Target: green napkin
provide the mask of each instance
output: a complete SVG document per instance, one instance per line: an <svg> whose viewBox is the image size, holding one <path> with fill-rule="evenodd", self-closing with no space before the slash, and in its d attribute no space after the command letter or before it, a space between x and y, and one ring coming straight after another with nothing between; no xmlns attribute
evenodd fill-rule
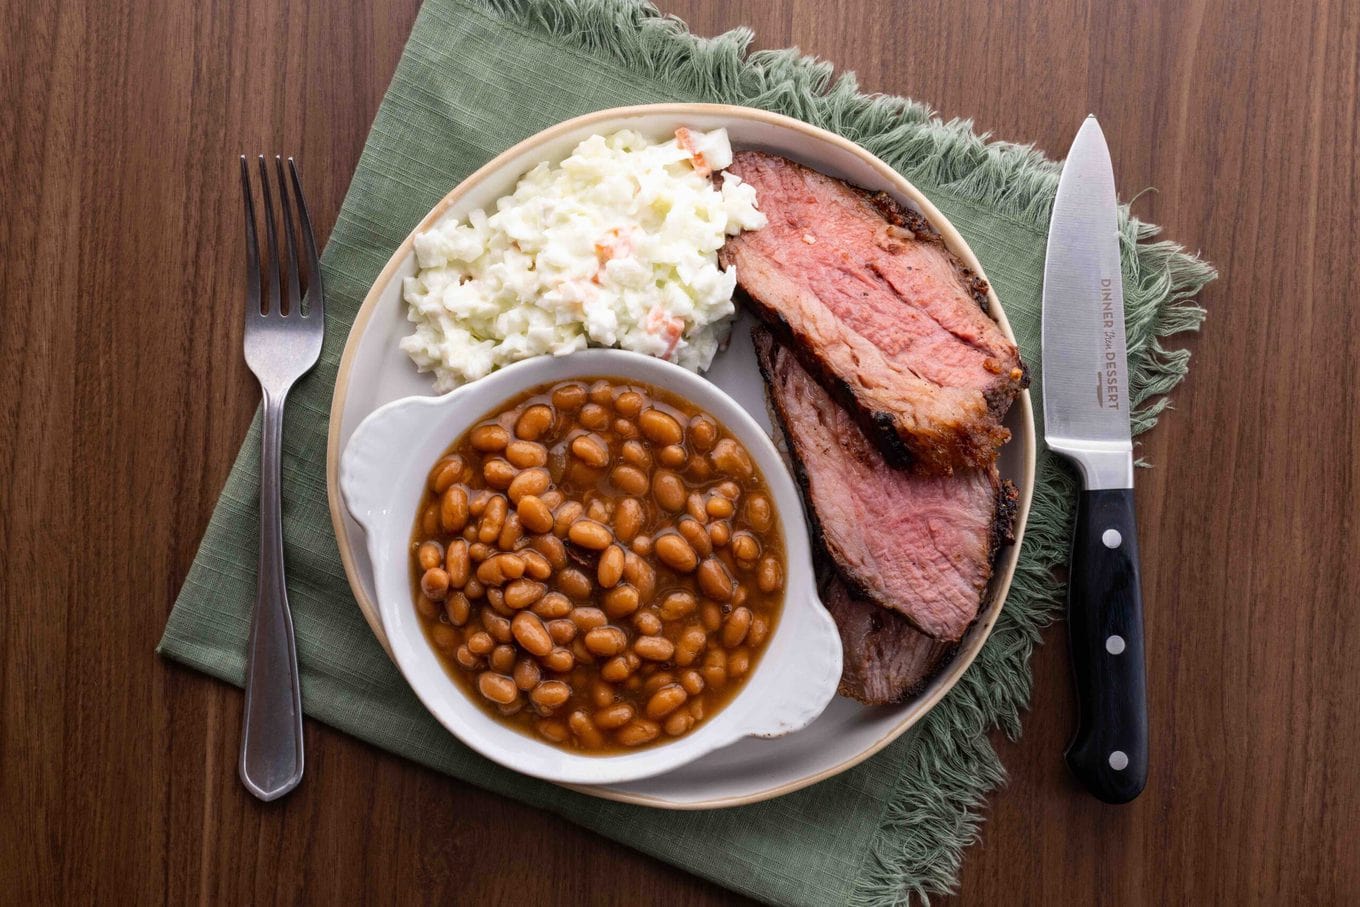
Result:
<svg viewBox="0 0 1360 907"><path fill-rule="evenodd" d="M737 103L785 113L840 133L885 159L929 195L971 242L1004 303L1038 387L1040 288L1047 222L1059 168L1032 149L980 140L966 122L940 122L927 108L902 98L861 95L851 75L833 79L830 66L788 50L747 54L751 33L740 29L707 41L635 0L427 0L374 125L322 261L329 295L326 344L319 364L289 398L283 456L285 545L306 712L316 719L471 783L544 808L733 889L766 901L799 904L889 904L951 888L964 849L977 836L980 804L1005 776L986 734L996 726L1015 737L1030 685L1028 659L1041 627L1054 618L1062 590L1051 574L1066 552L1073 487L1067 474L1045 455L1019 569L1003 614L981 655L957 687L915 730L859 767L800 792L761 804L726 810L675 813L606 802L516 775L470 753L425 712L379 646L357 608L342 572L328 514L324 478L327 418L338 361L356 310L391 253L431 206L469 173L509 145L563 119L601 108L646 102L699 101ZM169 620L158 652L240 686L255 583L260 438L256 422L246 439ZM1124 272L1136 429L1148 429L1188 365L1188 353L1163 349L1160 338L1197 327L1204 313L1189 300L1213 275L1211 268L1168 243L1147 243L1156 229L1129 220L1124 228Z"/></svg>

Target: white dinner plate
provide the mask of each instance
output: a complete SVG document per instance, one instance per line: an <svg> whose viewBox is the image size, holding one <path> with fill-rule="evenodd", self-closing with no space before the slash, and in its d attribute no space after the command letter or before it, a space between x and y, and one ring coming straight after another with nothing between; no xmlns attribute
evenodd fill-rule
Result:
<svg viewBox="0 0 1360 907"><path fill-rule="evenodd" d="M511 192L520 176L540 161L560 162L584 137L630 128L656 139L668 139L679 125L704 130L726 127L735 149L766 149L871 190L883 190L922 213L966 266L985 277L976 256L946 218L915 187L870 153L837 135L776 114L736 106L665 103L600 111L560 123L503 152L460 184L432 210L399 247L371 289L355 319L339 366L329 424L327 478L330 509L343 565L361 611L385 649L391 650L376 609L372 574L361 529L348 515L340 498L337 479L339 454L360 421L379 406L404 396L434 394L432 376L419 373L397 344L411 329L401 295L401 278L416 273L411 237L445 218L458 218ZM1005 421L1013 435L999 458L999 472L1019 489L1014 542L1000 547L979 618L964 637L953 657L918 695L899 705L870 707L839 697L805 730L772 740L745 739L668 773L630 783L572 788L602 798L673 809L717 808L755 802L794 791L853 767L899 737L941 700L975 658L997 618L1012 579L1031 501L1035 459L1035 437L1030 397L1026 390L1018 396ZM749 315L734 325L730 346L718 355L706 377L731 395L769 432L771 428L749 334ZM1005 335L1015 341L999 299L990 291L990 310Z"/></svg>

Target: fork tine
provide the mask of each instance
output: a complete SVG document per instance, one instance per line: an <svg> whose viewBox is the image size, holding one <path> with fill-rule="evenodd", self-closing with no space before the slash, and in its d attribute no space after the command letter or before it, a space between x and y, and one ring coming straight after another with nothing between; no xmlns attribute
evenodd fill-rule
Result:
<svg viewBox="0 0 1360 907"><path fill-rule="evenodd" d="M294 159L290 156L288 161L295 198L297 203L302 234L308 256L309 284L307 296L308 317L314 312L324 318L324 288L319 259L311 222Z"/></svg>
<svg viewBox="0 0 1360 907"><path fill-rule="evenodd" d="M301 282L299 274L298 259L288 185L284 173L281 156L276 155L275 160L280 200L283 216L283 230L286 238L288 252L284 291L288 302L288 314L302 316L301 297Z"/></svg>
<svg viewBox="0 0 1360 907"><path fill-rule="evenodd" d="M268 254L267 266L269 281L269 308L265 314L283 315L279 276L279 257L275 226L275 217L269 176L264 156L260 155L258 159L262 187Z"/></svg>
<svg viewBox="0 0 1360 907"><path fill-rule="evenodd" d="M255 223L255 213L249 175L249 170L246 157L242 154L240 158L241 178L245 211L247 275L247 298L250 305L249 314L259 316L261 312L259 252Z"/></svg>

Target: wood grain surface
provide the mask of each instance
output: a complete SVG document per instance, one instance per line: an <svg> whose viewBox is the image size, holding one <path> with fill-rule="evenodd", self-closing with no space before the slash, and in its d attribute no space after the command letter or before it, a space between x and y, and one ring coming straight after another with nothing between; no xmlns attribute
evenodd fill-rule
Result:
<svg viewBox="0 0 1360 907"><path fill-rule="evenodd" d="M307 780L285 801L264 807L246 794L234 775L241 702L238 691L156 659L151 652L258 399L241 357L239 206L233 154L275 149L298 155L323 236L333 222L371 121L417 11L417 1L0 1L7 25L0 41L0 812L0 899L10 903L363 902L710 904L731 902L729 893L554 818L424 770L309 722ZM1195 371L1141 451L1157 468L1139 474L1152 720L1151 781L1130 807L1101 806L1069 782L1059 757L1074 719L1062 626L1052 627L1035 659L1034 702L1019 743L999 742L1011 783L991 799L981 841L967 856L958 898L973 903L1346 903L1360 898L1360 620L1360 390L1360 245L1360 7L1355 0L1152 0L733 2L665 1L701 34L749 23L765 48L795 44L857 71L865 88L916 96L995 134L1062 154L1083 114L1096 110L1110 138L1121 188L1139 214L1217 263L1224 275L1203 297L1210 319L1192 347Z"/></svg>

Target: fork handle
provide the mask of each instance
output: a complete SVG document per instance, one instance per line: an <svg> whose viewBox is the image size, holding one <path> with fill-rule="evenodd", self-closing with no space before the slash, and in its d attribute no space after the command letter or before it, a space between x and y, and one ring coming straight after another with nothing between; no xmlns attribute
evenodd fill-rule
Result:
<svg viewBox="0 0 1360 907"><path fill-rule="evenodd" d="M282 421L286 392L272 393L266 388L263 393L263 447L260 488L260 541L257 595L248 650L243 731L239 768L240 780L257 798L269 802L291 791L302 779L304 760L301 699L293 624L286 591L281 516L281 457Z"/></svg>

